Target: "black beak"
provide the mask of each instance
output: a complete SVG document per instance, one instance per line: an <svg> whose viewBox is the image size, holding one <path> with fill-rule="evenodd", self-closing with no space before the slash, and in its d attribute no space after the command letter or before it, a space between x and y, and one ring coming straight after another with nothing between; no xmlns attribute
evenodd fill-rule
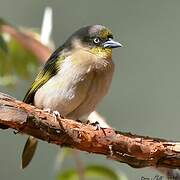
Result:
<svg viewBox="0 0 180 180"><path fill-rule="evenodd" d="M115 48L122 47L122 44L113 40L114 39L111 39L107 40L107 41L103 43L104 48Z"/></svg>

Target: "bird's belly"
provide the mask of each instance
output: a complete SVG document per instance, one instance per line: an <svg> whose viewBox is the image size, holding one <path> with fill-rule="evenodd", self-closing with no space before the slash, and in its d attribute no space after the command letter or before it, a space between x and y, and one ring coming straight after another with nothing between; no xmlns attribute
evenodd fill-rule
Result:
<svg viewBox="0 0 180 180"><path fill-rule="evenodd" d="M56 75L52 78L39 89L36 93L34 99L34 105L42 109L50 109L53 111L58 111L62 116L74 119L84 120L91 112L95 110L96 106L106 94L109 88L112 79L113 71L113 63L107 70L103 71L97 71L95 70L91 71L87 71L87 68L82 74L76 74L72 72L74 71L63 73L66 75ZM75 72L79 72L76 68Z"/></svg>
<svg viewBox="0 0 180 180"><path fill-rule="evenodd" d="M71 73L65 77L57 75L51 79L39 89L36 93L34 99L34 105L42 109L49 109L53 111L59 111L61 115L67 117L68 114L78 107L85 98L86 95L92 79L93 74L87 74L83 76L85 77L78 77L76 76L72 73Z"/></svg>
<svg viewBox="0 0 180 180"><path fill-rule="evenodd" d="M79 119L83 121L86 120L87 120L88 115L96 109L96 107L98 104L107 93L109 89L109 87L111 83L113 72L113 70L111 70L107 72L94 72L92 82L91 80L91 84L86 94L86 96L83 102L75 109L69 114L67 115L70 117L80 117Z"/></svg>

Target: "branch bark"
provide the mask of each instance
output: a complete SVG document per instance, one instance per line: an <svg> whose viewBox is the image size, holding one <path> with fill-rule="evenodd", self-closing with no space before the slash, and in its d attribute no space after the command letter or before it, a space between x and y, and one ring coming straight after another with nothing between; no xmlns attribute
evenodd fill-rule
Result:
<svg viewBox="0 0 180 180"><path fill-rule="evenodd" d="M131 166L137 168L152 166L157 167L176 168L180 169L180 142L174 142L162 139L149 137L140 136L122 132L109 128L97 130L94 126L88 125L83 124L73 120L60 118L58 121L55 121L52 115L41 110L35 107L17 100L14 98L0 92L0 123L2 128L6 127L14 129L21 133L31 135L39 139L46 141L50 143L68 147L73 148L91 153L101 154L106 156L110 159L129 164Z"/></svg>

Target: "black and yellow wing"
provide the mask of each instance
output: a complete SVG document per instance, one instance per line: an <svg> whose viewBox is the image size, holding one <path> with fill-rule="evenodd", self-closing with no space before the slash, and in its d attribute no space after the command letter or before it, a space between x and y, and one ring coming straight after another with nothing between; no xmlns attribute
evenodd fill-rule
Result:
<svg viewBox="0 0 180 180"><path fill-rule="evenodd" d="M60 69L60 65L65 58L65 56L60 52L62 52L62 48L60 47L53 53L47 61L43 68L37 76L35 80L32 84L30 89L27 92L23 100L24 102L29 104L33 104L34 98L34 96L38 89L42 86L50 79L55 75L57 74L57 73Z"/></svg>
<svg viewBox="0 0 180 180"><path fill-rule="evenodd" d="M50 79L55 75L56 75L59 70L60 70L60 66L65 57L61 52L62 52L62 48L60 47L52 54L46 63L41 71L37 76L37 77L34 82L33 82L31 87L26 94L23 101L27 103L29 103L33 104L34 98L34 96L38 89L42 86ZM28 139L26 142L22 155L22 168L24 168L29 164L33 157L37 147L37 143L38 143L37 139L31 136L30 135Z"/></svg>

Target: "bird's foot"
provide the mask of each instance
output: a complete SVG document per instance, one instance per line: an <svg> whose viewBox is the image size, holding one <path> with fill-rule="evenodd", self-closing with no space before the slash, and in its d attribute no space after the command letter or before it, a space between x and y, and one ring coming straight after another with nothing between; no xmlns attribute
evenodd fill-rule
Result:
<svg viewBox="0 0 180 180"><path fill-rule="evenodd" d="M57 122L57 120L61 118L62 117L58 111L57 110L55 111L51 111L51 109L50 108L46 108L42 110L45 111L47 113L52 113L53 117L54 117L54 121Z"/></svg>
<svg viewBox="0 0 180 180"><path fill-rule="evenodd" d="M62 116L61 115L58 111L53 111L53 113L54 121L59 123L59 124L61 128L61 129L65 131L65 130L62 124L61 119L61 118L65 118Z"/></svg>
<svg viewBox="0 0 180 180"><path fill-rule="evenodd" d="M101 128L100 123L96 121L97 122L92 123L91 125L95 126L96 128L96 130L100 130L104 128Z"/></svg>
<svg viewBox="0 0 180 180"><path fill-rule="evenodd" d="M88 120L87 123L88 124L94 126L95 126L95 130L102 130L105 136L106 136L106 134L104 128L99 125L101 124L97 121L93 122L93 123Z"/></svg>
<svg viewBox="0 0 180 180"><path fill-rule="evenodd" d="M53 111L53 114L52 112L55 122L57 122L57 120L61 118L61 116L59 112L57 111Z"/></svg>
<svg viewBox="0 0 180 180"><path fill-rule="evenodd" d="M94 126L95 126L96 130L101 130L102 129L98 121L91 123L88 119L87 124Z"/></svg>

